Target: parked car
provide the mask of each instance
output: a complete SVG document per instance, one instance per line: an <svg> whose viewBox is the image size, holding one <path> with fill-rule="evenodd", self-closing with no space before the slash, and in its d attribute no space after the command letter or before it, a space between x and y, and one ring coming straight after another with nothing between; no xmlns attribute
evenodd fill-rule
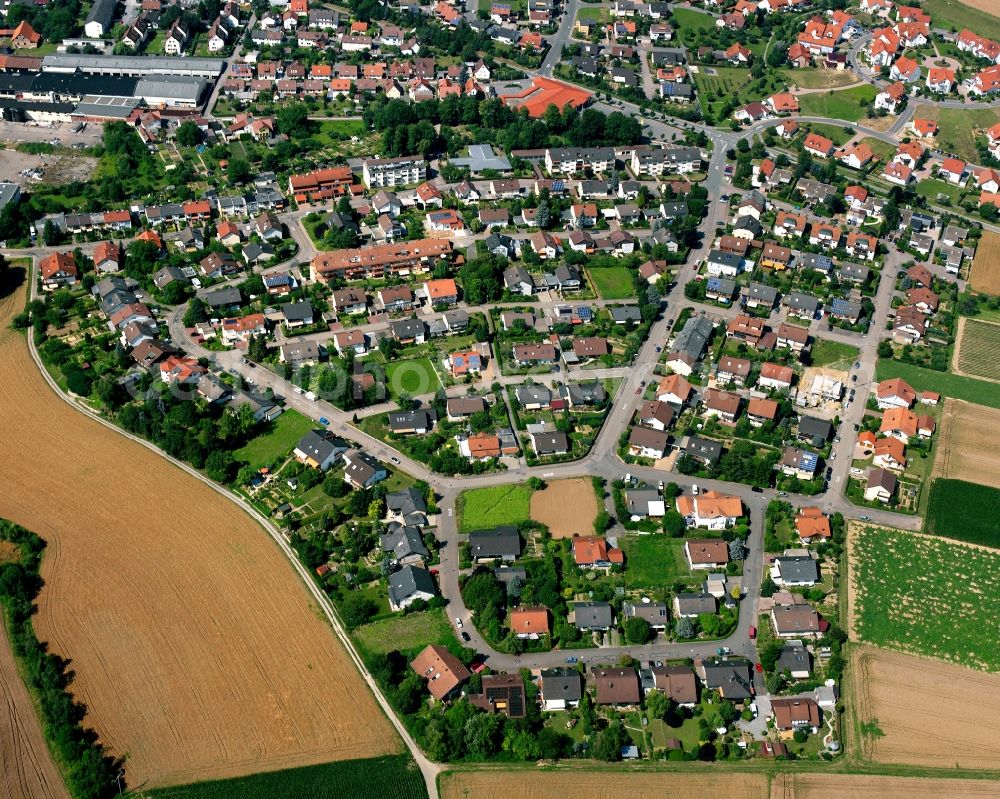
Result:
<svg viewBox="0 0 1000 799"><path fill-rule="evenodd" d="M751 626L749 629L749 637L752 641L753 640L757 637L756 636L757 631L755 626Z"/></svg>
<svg viewBox="0 0 1000 799"><path fill-rule="evenodd" d="M400 461L397 457L393 456L394 457L390 457L390 462L396 465L400 465Z"/></svg>
<svg viewBox="0 0 1000 799"><path fill-rule="evenodd" d="M574 664L578 662L578 658L574 656L571 656L566 658L566 663L570 664Z"/></svg>
<svg viewBox="0 0 1000 799"><path fill-rule="evenodd" d="M465 643L471 641L471 638L468 632L463 631L461 634L462 639Z"/></svg>
<svg viewBox="0 0 1000 799"><path fill-rule="evenodd" d="M759 662L755 664L755 669L757 673L763 673L763 669L762 664Z"/></svg>
<svg viewBox="0 0 1000 799"><path fill-rule="evenodd" d="M456 616L455 621L456 625L460 630L463 626L463 623L461 618Z"/></svg>
<svg viewBox="0 0 1000 799"><path fill-rule="evenodd" d="M319 422L324 425L329 425L329 420L325 417L319 417Z"/></svg>

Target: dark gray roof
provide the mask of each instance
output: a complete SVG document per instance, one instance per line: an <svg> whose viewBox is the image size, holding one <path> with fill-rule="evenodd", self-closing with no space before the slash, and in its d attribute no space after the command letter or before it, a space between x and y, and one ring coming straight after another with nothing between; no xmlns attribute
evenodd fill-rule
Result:
<svg viewBox="0 0 1000 799"><path fill-rule="evenodd" d="M429 558L430 554L423 541L419 528L408 525L397 525L395 529L382 535L380 539L383 551L392 553L397 560L402 560L407 557L416 556L423 558Z"/></svg>
<svg viewBox="0 0 1000 799"><path fill-rule="evenodd" d="M568 702L578 702L582 696L582 682L580 673L576 669L561 667L546 669L541 670L542 685L541 689L542 695L546 701L561 700Z"/></svg>
<svg viewBox="0 0 1000 799"><path fill-rule="evenodd" d="M347 445L343 440L326 430L309 430L299 441L295 448L317 462L322 463L339 452L347 451Z"/></svg>
<svg viewBox="0 0 1000 799"><path fill-rule="evenodd" d="M420 491L412 486L402 490L388 493L385 498L387 510L406 516L414 513L426 513L428 509L423 496Z"/></svg>
<svg viewBox="0 0 1000 799"><path fill-rule="evenodd" d="M799 418L798 430L800 436L813 438L828 439L832 430L832 424L828 421L804 415Z"/></svg>
<svg viewBox="0 0 1000 799"><path fill-rule="evenodd" d="M612 319L615 323L641 322L641 314L638 307L631 305L625 306L613 307L608 309Z"/></svg>
<svg viewBox="0 0 1000 799"><path fill-rule="evenodd" d="M773 304L777 296L777 291L774 287L759 283L750 283L746 291L746 296L759 302Z"/></svg>
<svg viewBox="0 0 1000 799"><path fill-rule="evenodd" d="M426 329L426 325L423 321L415 319L402 319L389 322L390 330L393 336L400 339L411 338L424 333Z"/></svg>
<svg viewBox="0 0 1000 799"><path fill-rule="evenodd" d="M720 443L713 440L700 438L696 436L689 436L683 446L684 453L694 458L712 463L717 462L721 456L723 447Z"/></svg>
<svg viewBox="0 0 1000 799"><path fill-rule="evenodd" d="M820 301L815 297L801 292L793 292L786 295L783 301L786 306L803 312L808 312L814 314L820 305Z"/></svg>
<svg viewBox="0 0 1000 799"><path fill-rule="evenodd" d="M567 435L561 432L545 432L533 434L532 438L534 449L538 455L567 452L569 449L569 441Z"/></svg>
<svg viewBox="0 0 1000 799"><path fill-rule="evenodd" d="M534 404L548 405L551 401L551 392L547 387L540 385L532 385L530 386L519 386L515 392L517 400L521 405Z"/></svg>
<svg viewBox="0 0 1000 799"><path fill-rule="evenodd" d="M242 301L241 293L237 287L225 287L208 293L203 296L204 301L211 307L222 307L232 305L239 305Z"/></svg>
<svg viewBox="0 0 1000 799"><path fill-rule="evenodd" d="M580 404L595 404L603 401L607 398L607 394L603 386L597 382L589 382L587 383L574 383L564 386L561 391L564 397L570 400L571 404L575 405Z"/></svg>
<svg viewBox="0 0 1000 799"><path fill-rule="evenodd" d="M608 602L577 602L573 604L575 614L575 626L581 630L596 629L602 629L611 627L613 623L613 608Z"/></svg>
<svg viewBox="0 0 1000 799"><path fill-rule="evenodd" d="M815 583L819 581L819 570L816 562L811 556L782 556L774 559L783 582L806 583Z"/></svg>
<svg viewBox="0 0 1000 799"><path fill-rule="evenodd" d="M510 526L504 526L491 530L475 531L469 534L469 548L471 558L518 557L521 553L522 545L520 535L516 527Z"/></svg>
<svg viewBox="0 0 1000 799"><path fill-rule="evenodd" d="M685 593L683 592L676 595L677 606L680 614L687 616L698 614L715 613L717 608L717 603L715 597L706 593Z"/></svg>
<svg viewBox="0 0 1000 799"><path fill-rule="evenodd" d="M712 322L705 316L694 316L688 319L680 333L676 336L672 352L686 354L693 360L699 360L712 334L713 327Z"/></svg>
<svg viewBox="0 0 1000 799"><path fill-rule="evenodd" d="M783 671L793 672L804 671L811 671L812 665L812 659L810 654L806 648L800 645L791 644L783 647L776 664L776 671L780 672Z"/></svg>
<svg viewBox="0 0 1000 799"><path fill-rule="evenodd" d="M735 660L717 661L713 660L704 662L705 680L706 686L711 689L721 689L723 697L727 699L747 699L753 696L749 662L741 660Z"/></svg>
<svg viewBox="0 0 1000 799"><path fill-rule="evenodd" d="M313 309L310 300L302 300L294 303L286 303L281 306L281 311L284 317L288 321L308 321L313 319Z"/></svg>
<svg viewBox="0 0 1000 799"><path fill-rule="evenodd" d="M412 566L406 566L391 575L388 580L389 586L389 595L396 606L409 597L419 592L423 592L433 595L438 593L431 574L426 570Z"/></svg>
<svg viewBox="0 0 1000 799"><path fill-rule="evenodd" d="M433 417L429 411L417 409L419 410L401 411L396 411L388 413L388 423L390 430L429 429L433 423Z"/></svg>

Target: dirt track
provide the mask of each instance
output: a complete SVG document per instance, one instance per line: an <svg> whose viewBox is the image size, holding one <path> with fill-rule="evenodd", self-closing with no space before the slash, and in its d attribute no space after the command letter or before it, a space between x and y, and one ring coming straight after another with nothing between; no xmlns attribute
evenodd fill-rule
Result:
<svg viewBox="0 0 1000 799"><path fill-rule="evenodd" d="M0 416L5 422L0 451L0 513L47 539L37 631L55 653L71 659L76 676L71 689L89 707L86 719L113 753L124 757L131 787L173 784L398 751L400 743L339 642L322 619L278 547L238 507L149 450L84 417L52 393L31 360L24 339L8 329L10 315L23 304L23 289L0 304Z"/></svg>
<svg viewBox="0 0 1000 799"><path fill-rule="evenodd" d="M49 752L29 694L18 672L3 626L0 622L0 795L7 799L68 799L69 794Z"/></svg>
<svg viewBox="0 0 1000 799"><path fill-rule="evenodd" d="M588 479L580 478L554 481L547 484L544 490L532 493L530 505L531 518L548 526L553 538L570 538L574 535L593 535L593 523L600 509L592 484Z"/></svg>

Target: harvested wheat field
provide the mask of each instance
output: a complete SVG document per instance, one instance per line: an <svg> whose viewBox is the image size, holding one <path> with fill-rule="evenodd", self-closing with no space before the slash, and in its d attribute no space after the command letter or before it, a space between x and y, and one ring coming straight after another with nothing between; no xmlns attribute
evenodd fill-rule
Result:
<svg viewBox="0 0 1000 799"><path fill-rule="evenodd" d="M997 6L996 0L958 0L961 4L984 12L993 16L1000 17L1000 7Z"/></svg>
<svg viewBox="0 0 1000 799"><path fill-rule="evenodd" d="M530 504L530 514L532 519L548 526L553 538L570 538L575 535L593 535L593 523L600 509L596 494L590 480L585 478L556 480L546 484L545 488L532 494Z"/></svg>
<svg viewBox="0 0 1000 799"><path fill-rule="evenodd" d="M95 729L112 754L125 757L127 780L131 787L167 785L396 752L401 744L350 659L277 546L238 506L153 452L75 411L49 389L32 361L24 339L8 329L10 317L24 302L21 289L0 304L0 417L8 421L0 445L0 515L36 532L48 542L42 570L44 581L35 628L54 653L72 660L72 692L89 707L85 723Z"/></svg>
<svg viewBox="0 0 1000 799"><path fill-rule="evenodd" d="M441 799L566 799L619 799L624 796L634 799L701 799L724 796L728 799L766 799L769 794L766 775L756 773L632 772L602 772L577 769L570 771L469 771L444 773L440 776Z"/></svg>
<svg viewBox="0 0 1000 799"><path fill-rule="evenodd" d="M842 799L847 796L863 799L940 799L945 796L954 799L986 799L996 796L997 786L995 782L983 780L927 778L838 774L828 773L802 773L798 774L777 774L772 782L770 799Z"/></svg>
<svg viewBox="0 0 1000 799"><path fill-rule="evenodd" d="M983 231L973 262L969 279L970 285L974 290L991 294L1000 294L1000 234L990 231Z"/></svg>
<svg viewBox="0 0 1000 799"><path fill-rule="evenodd" d="M1000 709L1000 675L983 673L962 667L866 646L855 646L851 654L851 681L854 693L856 727L868 725L874 734L864 735L861 729L853 729L853 738L859 738L864 758L875 762L945 768L995 769L1000 761L1000 738L987 732L994 729Z"/></svg>
<svg viewBox="0 0 1000 799"><path fill-rule="evenodd" d="M935 476L958 479L989 486L1000 488L1000 410L948 398L944 400L944 407L939 426L939 438L933 468Z"/></svg>
<svg viewBox="0 0 1000 799"><path fill-rule="evenodd" d="M47 748L41 727L29 694L18 672L14 658L4 631L4 625L0 622L0 795L6 799L68 799L69 794Z"/></svg>

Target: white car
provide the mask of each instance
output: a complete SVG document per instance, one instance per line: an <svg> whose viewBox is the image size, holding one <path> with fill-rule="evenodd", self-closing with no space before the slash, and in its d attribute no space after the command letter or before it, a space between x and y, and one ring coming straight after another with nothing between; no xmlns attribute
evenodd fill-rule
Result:
<svg viewBox="0 0 1000 799"><path fill-rule="evenodd" d="M461 619L462 618L457 617L456 616L455 621L457 628L461 629L463 627L463 623Z"/></svg>
<svg viewBox="0 0 1000 799"><path fill-rule="evenodd" d="M693 484L692 487L692 495L696 496L699 495L699 488L697 484Z"/></svg>

